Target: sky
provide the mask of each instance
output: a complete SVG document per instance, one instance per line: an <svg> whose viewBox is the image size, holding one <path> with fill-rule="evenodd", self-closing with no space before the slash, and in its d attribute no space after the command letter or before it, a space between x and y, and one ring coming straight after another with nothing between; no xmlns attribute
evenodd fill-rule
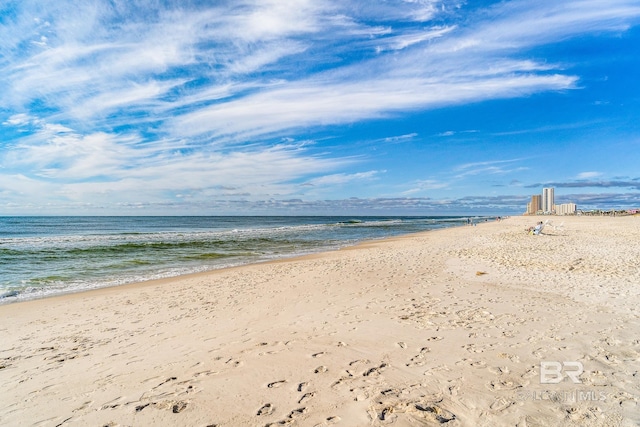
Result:
<svg viewBox="0 0 640 427"><path fill-rule="evenodd" d="M640 208L640 0L514 0L510 1L362 0L93 0L0 0L0 215L506 215L523 213L532 194L540 194L543 187L555 187L556 203L575 202L580 209Z"/></svg>

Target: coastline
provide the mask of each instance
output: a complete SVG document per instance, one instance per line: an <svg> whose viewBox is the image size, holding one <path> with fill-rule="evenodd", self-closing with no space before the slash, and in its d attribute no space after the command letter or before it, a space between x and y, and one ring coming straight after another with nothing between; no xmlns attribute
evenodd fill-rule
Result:
<svg viewBox="0 0 640 427"><path fill-rule="evenodd" d="M528 236L523 229L539 217L512 217L505 221L483 223L476 227L455 227L365 242L339 250L9 304L0 306L0 316L7 320L0 329L0 381L4 387L0 419L9 424L98 425L264 425L281 422L294 425L437 425L445 420L448 425L636 425L639 411L640 331L639 249L632 244L640 235L640 218L550 218L564 226L546 227L541 236ZM540 361L579 361L584 367L580 383L540 384Z"/></svg>
<svg viewBox="0 0 640 427"><path fill-rule="evenodd" d="M311 217L19 217L0 222L0 270L4 271L0 288L0 304L4 304L121 285L182 276L190 274L334 250L360 242L462 224L464 217L361 217L357 220L344 217L315 216Z"/></svg>

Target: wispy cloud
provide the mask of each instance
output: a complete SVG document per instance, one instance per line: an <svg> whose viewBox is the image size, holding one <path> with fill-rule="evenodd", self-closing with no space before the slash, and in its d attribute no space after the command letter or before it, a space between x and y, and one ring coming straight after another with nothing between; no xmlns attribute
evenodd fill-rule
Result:
<svg viewBox="0 0 640 427"><path fill-rule="evenodd" d="M526 188L548 187L569 188L622 188L640 190L640 179L636 179L634 180L628 180L624 181L616 180L601 180L597 181L591 180L582 180L562 182L550 182L527 185Z"/></svg>
<svg viewBox="0 0 640 427"><path fill-rule="evenodd" d="M162 9L150 20L143 21L135 9L129 21L116 21L124 11L88 6L83 12L69 15L81 17L82 22L63 22L56 15L39 20L49 24L46 28L34 21L28 28L34 38L42 30L47 31L47 48L13 65L9 94L14 103L27 102L37 85L39 94L57 98L52 104L70 116L98 118L110 113L114 107L148 108L154 100L159 109L175 116L171 100L173 92L189 97L195 90L218 92L217 88L254 71L267 78L270 70L286 77L285 66L294 59L307 67L315 64L313 57L326 44L332 45L342 36L356 48L360 48L364 38L354 36L355 28L372 27L359 22L359 15L350 16L348 21L335 19L349 12L349 5L342 8L328 2L298 2L294 5L263 1L239 3L200 10ZM334 124L376 117L393 111L509 96L574 87L577 78L558 74L514 75L519 72L532 73L551 70L553 65L501 58L488 68L473 53L443 50L450 43L468 38L468 34L503 34L498 38L512 38L510 32L520 33L527 22L512 27L511 20L456 32L454 26L417 32L412 27L390 37L375 29L366 35L403 48L449 34L443 42L408 51L404 56L396 59L400 64L389 66L386 58L372 56L368 61L344 64L317 75L310 74L294 82L288 79L275 86L261 78L243 84L245 92L231 92L232 100L211 106L192 104L182 117L178 114L174 130L181 133L188 129L202 133L223 134L227 132L252 134L292 128L292 120L304 125ZM430 17L437 13L432 2L421 4L404 2L403 14L408 16L425 9ZM263 112L266 103L279 114L263 118L248 106L257 105ZM556 7L557 19L549 22L566 23L569 11ZM253 118L270 122L271 126L248 129ZM608 12L607 22L621 14L633 10L618 8ZM530 10L514 10L531 21L538 16ZM570 18L576 21L598 21L588 14ZM201 81L191 89L186 83L197 75ZM411 91L405 90L408 73L413 86ZM200 124L202 116L210 118L208 127ZM245 90L251 87L262 90L258 95ZM97 38L88 38L89 32L97 29ZM101 26L102 21L111 22L115 28ZM294 115L282 115L283 110L299 112ZM219 122L230 122L232 126L220 127ZM578 34L585 31L577 26L572 30ZM221 117L220 109L231 111ZM74 35L72 25L80 24Z"/></svg>
<svg viewBox="0 0 640 427"><path fill-rule="evenodd" d="M450 186L450 183L438 181L436 180L429 179L425 180L421 180L408 184L411 188L400 193L404 195L409 195L419 193L427 192L430 190L436 190L445 189Z"/></svg>
<svg viewBox="0 0 640 427"><path fill-rule="evenodd" d="M316 186L337 185L341 185L355 181L368 181L374 178L381 173L384 173L384 171L369 171L365 172L362 172L350 174L346 174L344 173L327 175L316 178L310 180L305 184Z"/></svg>
<svg viewBox="0 0 640 427"><path fill-rule="evenodd" d="M387 37L377 41L376 51L379 53L388 50L401 50L413 45L438 38L439 38L456 29L453 25L448 27L435 27L420 31Z"/></svg>
<svg viewBox="0 0 640 427"><path fill-rule="evenodd" d="M458 131L448 130L437 134L437 136L442 137L449 137L462 134L470 134L477 133L480 131L476 130L470 130Z"/></svg>
<svg viewBox="0 0 640 427"><path fill-rule="evenodd" d="M579 180L586 180L596 178L603 175L601 172L591 171L589 172L582 172L578 174L576 178Z"/></svg>
<svg viewBox="0 0 640 427"><path fill-rule="evenodd" d="M502 77L496 76L479 79L466 75L463 81L453 82L448 81L449 77L442 81L419 77L412 79L364 79L343 83L328 81L323 82L314 80L275 88L239 99L195 110L176 118L170 128L171 133L192 136L205 134L215 137L234 135L243 138L252 138L307 127L342 124L387 116L400 111L510 96L520 96L543 90L561 89L571 87L576 78L561 75L543 76L530 75Z"/></svg>
<svg viewBox="0 0 640 427"><path fill-rule="evenodd" d="M526 159L520 158L516 159L498 160L468 163L460 165L454 168L454 172L458 173L455 177L459 178L481 174L505 174L517 171L527 170L528 166L519 166L516 164L523 161Z"/></svg>
<svg viewBox="0 0 640 427"><path fill-rule="evenodd" d="M634 0L582 0L558 2L551 0L543 0L538 2L516 1L506 3L500 2L483 12L486 18L481 25L472 27L460 37L451 39L439 46L439 49L448 49L453 51L464 50L509 50L561 40L577 35L598 31L623 31L629 28L630 20L637 19L640 14L640 6Z"/></svg>
<svg viewBox="0 0 640 427"><path fill-rule="evenodd" d="M11 195L10 204L24 199L97 203L102 200L132 201L143 196L154 202L174 199L204 200L209 197L287 198L299 195L301 181L324 187L376 178L382 171L357 172L340 170L354 161L334 156L330 151L311 155L312 144L276 143L284 138L306 139L314 130L396 116L409 112L480 101L527 96L546 91L578 90L581 78L567 69L567 64L557 64L520 51L595 32L622 32L640 19L640 7L635 0L511 1L463 14L463 2L442 3L431 0L393 0L386 2L311 0L288 2L273 0L251 0L208 2L75 2L56 0L13 2L0 27L0 121L6 134L0 156L0 191ZM518 169L514 160L461 165L456 171L461 177L482 173L504 173ZM413 189L437 188L440 181L420 180ZM415 139L418 133L407 133L384 141L394 143Z"/></svg>
<svg viewBox="0 0 640 427"><path fill-rule="evenodd" d="M583 193L567 194L562 197L565 201L576 203L579 209L587 210L592 209L618 209L626 207L635 207L640 206L640 192L633 192L629 193Z"/></svg>
<svg viewBox="0 0 640 427"><path fill-rule="evenodd" d="M388 143L400 143L408 141L413 140L417 137L418 137L418 133L413 133L407 134L389 137L384 138L383 142Z"/></svg>
<svg viewBox="0 0 640 427"><path fill-rule="evenodd" d="M192 150L186 142L167 140L144 144L140 135L130 134L117 135L105 133L80 134L62 126L38 122L30 124L39 130L28 138L23 139L0 157L5 170L0 174L0 190L12 195L5 200L19 199L22 195L41 200L42 204L85 200L97 203L110 195L117 195L119 201L139 200L141 188L148 200L172 199L178 194L187 194L196 199L239 194L250 198L294 194L298 188L294 181L302 175L326 173L345 166L348 160L326 159L306 154L303 145L292 142L266 147L256 146L230 152L221 152L214 150Z"/></svg>
<svg viewBox="0 0 640 427"><path fill-rule="evenodd" d="M591 127L600 123L597 121L580 121L578 122L561 124L553 125L549 125L526 129L519 129L511 131L501 132L496 132L492 134L495 136L513 136L529 134L542 133L550 133L560 131L567 131Z"/></svg>

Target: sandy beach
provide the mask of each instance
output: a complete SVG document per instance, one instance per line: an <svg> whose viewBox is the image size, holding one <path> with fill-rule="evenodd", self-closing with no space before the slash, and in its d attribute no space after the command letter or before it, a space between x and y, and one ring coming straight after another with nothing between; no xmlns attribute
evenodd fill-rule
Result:
<svg viewBox="0 0 640 427"><path fill-rule="evenodd" d="M387 426L638 426L640 417L640 217L553 217L540 236L530 236L523 230L539 217L514 217L509 219L365 243L351 248L285 260L0 306L0 426Z"/></svg>

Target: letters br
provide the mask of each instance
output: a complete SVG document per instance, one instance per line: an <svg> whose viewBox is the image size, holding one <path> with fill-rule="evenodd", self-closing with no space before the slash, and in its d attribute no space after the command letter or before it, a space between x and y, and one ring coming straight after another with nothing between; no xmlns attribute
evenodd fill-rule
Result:
<svg viewBox="0 0 640 427"><path fill-rule="evenodd" d="M582 383L579 377L583 373L584 368L581 362L569 361L562 362L552 361L544 361L540 363L540 384L556 384L561 382L565 376L569 377L574 384Z"/></svg>

